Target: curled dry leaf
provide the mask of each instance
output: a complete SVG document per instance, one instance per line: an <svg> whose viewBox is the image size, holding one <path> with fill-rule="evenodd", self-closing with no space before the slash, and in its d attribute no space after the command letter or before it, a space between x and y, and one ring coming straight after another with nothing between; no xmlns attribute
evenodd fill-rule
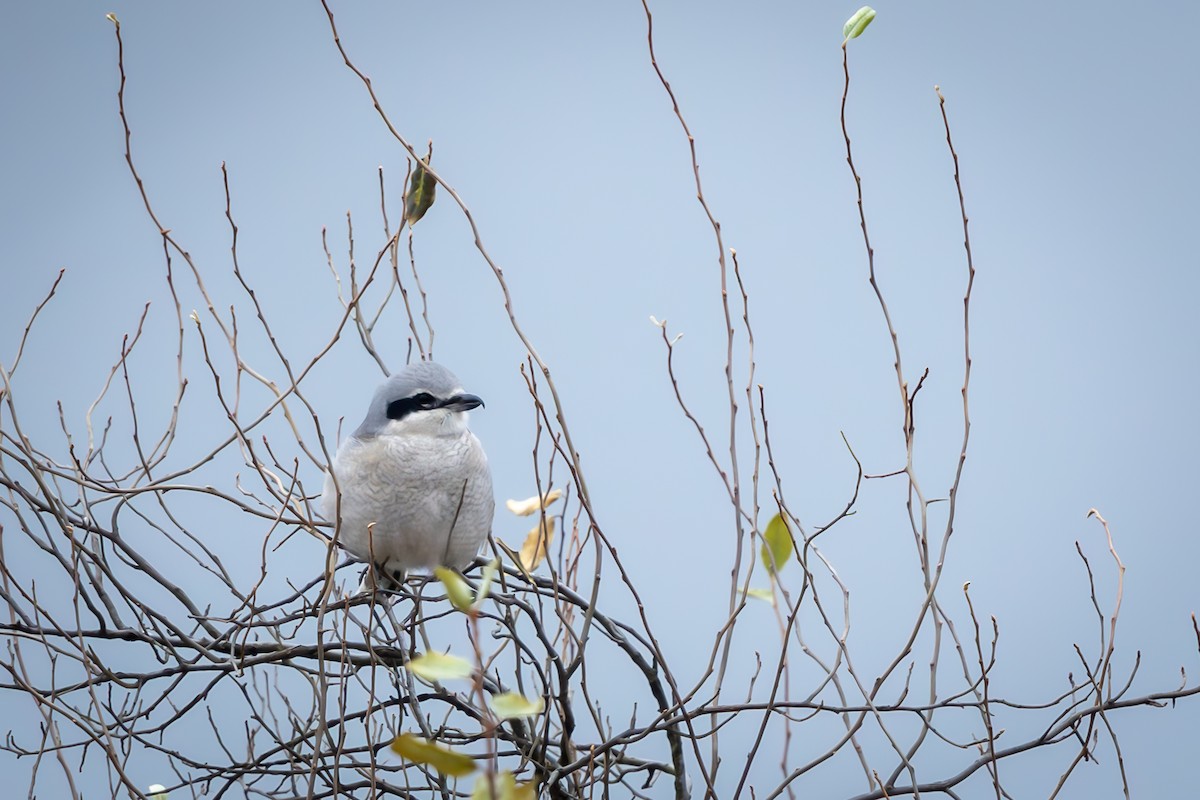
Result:
<svg viewBox="0 0 1200 800"><path fill-rule="evenodd" d="M514 514L518 516L529 516L552 504L561 497L563 493L561 489L552 489L540 497L536 496L520 501L510 499L506 501L506 507Z"/></svg>
<svg viewBox="0 0 1200 800"><path fill-rule="evenodd" d="M544 560L555 533L555 521L553 517L545 516L543 525L540 521L528 534L520 550L520 558L521 564L526 571L533 572Z"/></svg>

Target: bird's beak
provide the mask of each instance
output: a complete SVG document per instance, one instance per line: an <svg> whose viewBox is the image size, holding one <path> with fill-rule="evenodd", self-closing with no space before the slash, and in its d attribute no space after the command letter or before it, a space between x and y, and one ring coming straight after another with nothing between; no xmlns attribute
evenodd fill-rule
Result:
<svg viewBox="0 0 1200 800"><path fill-rule="evenodd" d="M440 407L456 412L460 412L484 406L483 400L477 396L463 393L449 398L442 403Z"/></svg>

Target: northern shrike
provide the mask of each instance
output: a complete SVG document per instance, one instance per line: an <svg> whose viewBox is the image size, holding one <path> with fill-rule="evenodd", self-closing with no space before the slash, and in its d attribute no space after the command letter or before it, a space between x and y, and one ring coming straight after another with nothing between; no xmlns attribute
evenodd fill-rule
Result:
<svg viewBox="0 0 1200 800"><path fill-rule="evenodd" d="M322 501L324 516L336 524L340 513L339 543L355 557L376 564L381 571L381 585L386 586L408 569L442 566L461 568L471 563L491 529L494 509L492 478L480 441L467 429L468 410L484 405L480 397L465 393L457 378L447 369L430 361L408 365L377 388L364 421L340 446L325 480Z"/></svg>

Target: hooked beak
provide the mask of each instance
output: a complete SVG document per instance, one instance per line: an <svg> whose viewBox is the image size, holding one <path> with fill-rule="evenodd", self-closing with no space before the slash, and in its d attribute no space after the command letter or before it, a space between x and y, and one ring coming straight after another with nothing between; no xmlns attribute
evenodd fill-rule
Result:
<svg viewBox="0 0 1200 800"><path fill-rule="evenodd" d="M463 393L449 398L441 403L440 407L455 412L461 412L484 406L483 400L477 396Z"/></svg>

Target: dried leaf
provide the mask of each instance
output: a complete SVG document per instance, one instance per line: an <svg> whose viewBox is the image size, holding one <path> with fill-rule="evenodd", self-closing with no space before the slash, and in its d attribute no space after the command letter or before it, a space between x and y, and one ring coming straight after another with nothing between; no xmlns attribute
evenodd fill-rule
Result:
<svg viewBox="0 0 1200 800"><path fill-rule="evenodd" d="M471 663L459 657L434 651L412 658L404 667L418 677L428 681L439 681L470 678L474 669Z"/></svg>
<svg viewBox="0 0 1200 800"><path fill-rule="evenodd" d="M555 533L555 521L553 517L546 516L542 525L542 521L530 531L521 547L520 556L521 564L527 572L533 572L544 560Z"/></svg>
<svg viewBox="0 0 1200 800"><path fill-rule="evenodd" d="M396 737L389 747L407 761L420 764L427 764L441 774L453 777L461 777L469 774L475 770L475 765L470 756L459 753L411 733L403 733Z"/></svg>
<svg viewBox="0 0 1200 800"><path fill-rule="evenodd" d="M506 501L506 507L514 514L520 516L528 516L548 506L560 498L563 493L561 489L552 489L540 497L536 496L520 501L510 499Z"/></svg>
<svg viewBox="0 0 1200 800"><path fill-rule="evenodd" d="M498 717L502 719L508 719L533 716L541 713L546 706L542 697L528 698L518 693L512 692L508 692L491 696L491 707Z"/></svg>

